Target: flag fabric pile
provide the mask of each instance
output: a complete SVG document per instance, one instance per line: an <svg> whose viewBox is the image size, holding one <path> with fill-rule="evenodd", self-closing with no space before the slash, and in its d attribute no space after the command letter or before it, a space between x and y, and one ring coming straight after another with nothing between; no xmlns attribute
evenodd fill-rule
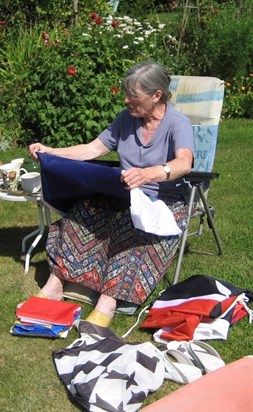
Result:
<svg viewBox="0 0 253 412"><path fill-rule="evenodd" d="M113 411L130 412L139 411L142 404L150 392L154 392L160 388L165 378L165 369L163 361L159 356L160 351L150 342L138 343L140 342L127 343L117 336L108 328L98 326L86 321L79 320L76 327L80 334L79 338L66 348L59 349L53 353L54 360L57 372L63 383L75 401L83 410L91 412Z"/></svg>
<svg viewBox="0 0 253 412"><path fill-rule="evenodd" d="M253 300L253 291L234 286L227 282L216 279L206 275L195 275L166 289L154 303L144 321L141 325L141 328L150 328L157 329L153 336L154 340L158 342L167 342L171 340L181 341L215 339L227 339L230 327L232 326L245 316L249 315L250 323L253 319L253 312L246 304Z"/></svg>
<svg viewBox="0 0 253 412"><path fill-rule="evenodd" d="M16 320L11 328L10 333L14 335L30 336L45 337L66 338L75 321L79 319L82 313L82 309L80 305L68 302L39 298L41 297L31 296L16 312Z"/></svg>

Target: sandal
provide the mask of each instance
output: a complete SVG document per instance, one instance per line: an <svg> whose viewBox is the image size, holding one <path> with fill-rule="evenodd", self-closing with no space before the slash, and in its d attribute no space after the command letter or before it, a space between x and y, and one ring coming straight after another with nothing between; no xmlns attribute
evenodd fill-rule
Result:
<svg viewBox="0 0 253 412"><path fill-rule="evenodd" d="M167 348L175 350L183 354L189 358L195 366L199 368L203 374L213 371L225 365L224 361L221 358L219 354L213 347L206 343L201 341L194 340L189 342L187 341L172 341L167 344Z"/></svg>
<svg viewBox="0 0 253 412"><path fill-rule="evenodd" d="M201 341L193 341L188 343L188 348L189 354L192 356L193 362L196 366L200 368L203 374L216 370L225 365L224 361L221 358L219 354L213 347L206 343Z"/></svg>
<svg viewBox="0 0 253 412"><path fill-rule="evenodd" d="M192 361L186 356L180 352L172 349L173 350L167 350L161 353L159 356L163 362L165 367L165 378L173 381L180 384L186 384L196 380L202 376L201 370L197 367L193 365Z"/></svg>

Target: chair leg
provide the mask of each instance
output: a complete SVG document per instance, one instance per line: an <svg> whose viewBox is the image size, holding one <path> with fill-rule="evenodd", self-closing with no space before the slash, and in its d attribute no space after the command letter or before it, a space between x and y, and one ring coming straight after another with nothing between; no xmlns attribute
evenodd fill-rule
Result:
<svg viewBox="0 0 253 412"><path fill-rule="evenodd" d="M188 234L190 221L194 202L196 190L196 186L191 187L191 192L190 197L188 211L189 209L188 216L187 226L185 230L186 231L184 231L180 241L179 251L176 269L173 281L173 284L176 284L178 282L181 270L182 262L185 250Z"/></svg>
<svg viewBox="0 0 253 412"><path fill-rule="evenodd" d="M204 193L203 188L200 183L200 185L197 185L198 191L204 207L205 211L207 215L208 223L209 226L212 230L218 249L218 254L221 255L222 253L222 245L220 237L216 227L214 223L213 215L212 212L211 212Z"/></svg>

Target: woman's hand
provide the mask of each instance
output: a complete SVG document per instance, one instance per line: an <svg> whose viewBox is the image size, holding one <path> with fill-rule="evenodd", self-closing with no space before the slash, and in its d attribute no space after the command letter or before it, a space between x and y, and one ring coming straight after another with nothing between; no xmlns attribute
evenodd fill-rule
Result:
<svg viewBox="0 0 253 412"><path fill-rule="evenodd" d="M122 172L121 178L121 182L125 184L129 190L143 185L143 184L147 182L147 180L145 176L145 169L139 168L131 168L126 171Z"/></svg>
<svg viewBox="0 0 253 412"><path fill-rule="evenodd" d="M40 143L34 143L29 146L29 150L32 157L36 160L38 160L37 152L48 153L52 153L53 149L50 147L45 146Z"/></svg>

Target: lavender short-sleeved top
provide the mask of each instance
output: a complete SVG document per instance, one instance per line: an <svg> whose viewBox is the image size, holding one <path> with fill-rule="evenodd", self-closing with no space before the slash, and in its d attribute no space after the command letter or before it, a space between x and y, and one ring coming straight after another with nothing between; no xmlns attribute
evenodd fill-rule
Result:
<svg viewBox="0 0 253 412"><path fill-rule="evenodd" d="M151 141L146 145L143 144L141 139L142 123L141 118L131 116L127 109L123 110L109 126L98 136L105 146L112 151L117 151L119 155L122 170L126 170L132 167L138 167L143 168L164 163L174 159L176 151L181 148L185 148L194 151L194 147L192 125L189 119L181 113L177 111L172 107L168 106L164 116L158 128L153 135ZM187 187L182 178L172 181L146 183L141 188L147 195L162 198L168 198L172 201L187 199Z"/></svg>

